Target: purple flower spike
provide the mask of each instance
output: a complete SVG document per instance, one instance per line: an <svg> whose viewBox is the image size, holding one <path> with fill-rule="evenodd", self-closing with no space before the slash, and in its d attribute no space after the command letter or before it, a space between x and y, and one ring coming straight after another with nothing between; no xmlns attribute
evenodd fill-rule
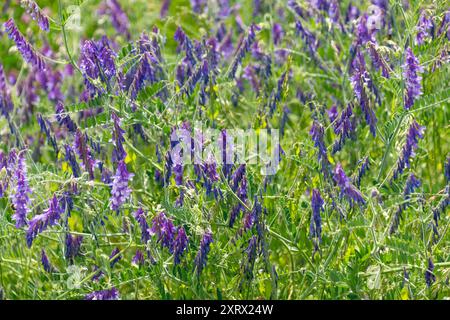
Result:
<svg viewBox="0 0 450 320"><path fill-rule="evenodd" d="M129 188L128 184L134 175L128 172L125 162L123 160L118 163L118 165L115 176L112 184L112 188L110 202L111 200L110 209L117 212L129 197L131 193L131 189Z"/></svg>
<svg viewBox="0 0 450 320"><path fill-rule="evenodd" d="M313 124L309 133L310 133L315 146L318 150L318 160L321 165L321 169L326 178L327 177L330 176L330 164L328 158L327 150L324 141L324 129L322 125L318 121L314 120Z"/></svg>
<svg viewBox="0 0 450 320"><path fill-rule="evenodd" d="M4 25L7 33L10 39L14 41L18 49L25 61L38 69L42 70L46 69L45 63L41 55L39 55L27 41L23 35L18 29L15 24L13 19L11 17Z"/></svg>
<svg viewBox="0 0 450 320"><path fill-rule="evenodd" d="M246 248L245 252L247 255L245 259L243 261L243 267L244 275L247 280L252 280L253 276L253 272L255 261L256 261L258 245L258 240L257 238L254 234L250 239L248 243L248 247Z"/></svg>
<svg viewBox="0 0 450 320"><path fill-rule="evenodd" d="M158 240L157 240L161 245L163 247L169 248L170 251L172 251L174 236L175 238L175 232L176 230L171 220L167 218L163 211L160 214L153 218L152 223L152 228L148 231L152 234L157 236Z"/></svg>
<svg viewBox="0 0 450 320"><path fill-rule="evenodd" d="M432 20L423 10L420 16L418 24L416 27L417 32L416 37L416 44L421 45L425 43L425 39L430 36L429 35L429 31L434 29L434 25Z"/></svg>
<svg viewBox="0 0 450 320"><path fill-rule="evenodd" d="M34 0L21 0L21 6L26 9L26 12L31 16L33 20L37 21L38 24L41 30L49 32L49 22L47 17L41 10Z"/></svg>
<svg viewBox="0 0 450 320"><path fill-rule="evenodd" d="M427 269L425 272L425 280L428 287L432 287L430 286L436 281L436 277L433 272L434 270L434 266L433 262L431 258L428 259L428 264Z"/></svg>
<svg viewBox="0 0 450 320"><path fill-rule="evenodd" d="M135 266L140 266L144 265L145 261L145 259L144 255L141 250L137 250L132 260L132 264L137 265Z"/></svg>
<svg viewBox="0 0 450 320"><path fill-rule="evenodd" d="M203 236L200 244L200 248L196 256L195 261L195 265L197 270L197 274L199 277L201 273L206 266L207 260L207 256L210 250L210 246L213 241L212 233L210 231L206 231Z"/></svg>
<svg viewBox="0 0 450 320"><path fill-rule="evenodd" d="M206 9L207 5L207 0L190 0L192 9L195 13L201 13Z"/></svg>
<svg viewBox="0 0 450 320"><path fill-rule="evenodd" d="M55 194L49 202L49 206L42 214L34 216L29 223L29 227L26 233L26 239L28 247L31 247L32 243L39 233L41 233L49 227L54 225L60 220L63 209L60 204L58 199Z"/></svg>
<svg viewBox="0 0 450 320"><path fill-rule="evenodd" d="M58 122L61 126L64 125L69 131L70 132L75 132L77 128L77 126L73 121L68 114L66 114L63 103L60 101L58 101L55 108L56 114L56 118Z"/></svg>
<svg viewBox="0 0 450 320"><path fill-rule="evenodd" d="M346 140L354 136L354 132L356 128L355 118L353 115L353 107L350 103L345 110L344 109L339 117L335 120L334 125L334 132L339 135L338 140L334 142L332 150L333 154L341 150Z"/></svg>
<svg viewBox="0 0 450 320"><path fill-rule="evenodd" d="M111 20L113 26L116 30L119 33L126 36L128 38L130 37L129 28L130 25L128 17L124 11L117 0L106 0L102 5L99 10L99 14L108 16Z"/></svg>
<svg viewBox="0 0 450 320"><path fill-rule="evenodd" d="M145 214L142 208L140 208L135 212L133 214L135 218L138 222L140 226L141 230L141 239L144 244L146 244L150 238L149 227L148 223L147 222Z"/></svg>
<svg viewBox="0 0 450 320"><path fill-rule="evenodd" d="M169 10L170 4L171 4L171 0L163 0L163 2L161 6L160 13L160 17L161 19L165 18Z"/></svg>
<svg viewBox="0 0 450 320"><path fill-rule="evenodd" d="M95 42L91 40L86 40L81 47L80 60L79 64L85 80L85 84L91 96L104 93L104 88L94 83L94 80L98 79L109 87L111 83L111 79L113 79L116 74L115 59L116 54L114 52L110 47L109 41L105 36L99 41Z"/></svg>
<svg viewBox="0 0 450 320"><path fill-rule="evenodd" d="M276 22L273 26L272 30L273 34L273 40L275 45L279 45L281 43L284 34L283 29L281 25L277 23Z"/></svg>
<svg viewBox="0 0 450 320"><path fill-rule="evenodd" d="M414 174L410 174L406 182L404 192L404 199L407 200L409 199L411 193L413 193L415 189L419 188L421 185L421 184L420 180L417 179Z"/></svg>
<svg viewBox="0 0 450 320"><path fill-rule="evenodd" d="M16 228L20 228L27 225L27 215L30 211L29 207L31 203L29 196L32 192L29 186L27 176L27 171L25 159L25 151L21 151L18 157L17 163L17 167L15 173L15 179L17 183L16 191L12 196L12 203L14 204L15 212L11 219L16 220Z"/></svg>
<svg viewBox="0 0 450 320"><path fill-rule="evenodd" d="M371 79L367 71L363 54L358 50L356 54L355 58L352 63L353 72L350 78L355 94L355 95L358 100L366 122L370 126L370 131L375 138L376 134L376 130L377 120L375 113L373 109L370 105L368 96L365 89L366 86L374 91L376 90Z"/></svg>
<svg viewBox="0 0 450 320"><path fill-rule="evenodd" d="M84 299L87 300L118 300L120 299L118 290L115 288L111 288L113 289L107 290L95 291L86 295Z"/></svg>
<svg viewBox="0 0 450 320"><path fill-rule="evenodd" d="M42 249L41 252L41 262L43 267L46 272L51 273L53 271L53 267L51 265L46 253L44 249Z"/></svg>
<svg viewBox="0 0 450 320"><path fill-rule="evenodd" d="M247 35L243 38L241 40L239 47L235 53L235 57L232 63L229 75L230 78L234 78L239 65L240 65L247 52L251 51L251 47L255 40L256 36L256 32L260 30L260 27L254 24L253 24L249 27Z"/></svg>
<svg viewBox="0 0 450 320"><path fill-rule="evenodd" d="M120 126L121 122L121 119L113 112L111 115L113 122L113 128L114 126L113 135L113 139L114 149L112 157L114 162L124 160L127 154L123 146L123 142L125 141L124 136L123 136L125 132Z"/></svg>
<svg viewBox="0 0 450 320"><path fill-rule="evenodd" d="M359 187L360 187L362 178L370 168L370 161L368 157L365 157L359 161L360 165L357 176L355 178L355 184Z"/></svg>
<svg viewBox="0 0 450 320"><path fill-rule="evenodd" d="M324 210L323 208L324 202L322 198L321 197L319 190L313 188L312 201L311 203L312 211L310 226L310 237L314 239L315 238L317 238L320 243L321 240L322 228L322 224L320 212Z"/></svg>
<svg viewBox="0 0 450 320"><path fill-rule="evenodd" d="M90 179L94 179L94 166L96 162L93 157L91 153L91 151L87 143L88 141L87 135L82 133L79 129L78 129L75 134L74 148L76 151L80 159L81 159L82 165L86 171L88 171Z"/></svg>
<svg viewBox="0 0 450 320"><path fill-rule="evenodd" d="M403 173L404 169L410 167L410 159L415 156L415 151L418 146L418 139L423 139L425 127L421 126L414 120L411 125L409 129L407 134L406 141L403 147L399 158L397 162L397 166L393 174L393 179L397 178L399 174Z"/></svg>
<svg viewBox="0 0 450 320"><path fill-rule="evenodd" d="M122 255L120 253L120 249L116 247L111 253L109 257L110 261L110 266L112 269L115 265L117 263L122 259Z"/></svg>
<svg viewBox="0 0 450 320"><path fill-rule="evenodd" d="M184 253L187 249L188 243L188 238L183 227L179 227L177 233L176 237L175 237L173 245L174 263L176 265L180 263L180 259Z"/></svg>
<svg viewBox="0 0 450 320"><path fill-rule="evenodd" d="M419 60L415 56L411 49L407 47L405 57L405 62L403 66L403 75L405 82L406 87L405 102L405 109L410 109L413 105L416 98L422 94L422 89L421 82L422 78L419 73L423 73L423 69L420 65Z"/></svg>
<svg viewBox="0 0 450 320"><path fill-rule="evenodd" d="M351 184L350 180L345 173L340 163L338 163L335 168L334 173L334 179L340 188L341 192L341 197L345 196L349 202L352 207L354 202L355 203L362 205L366 203L360 191L356 187Z"/></svg>
<svg viewBox="0 0 450 320"><path fill-rule="evenodd" d="M65 258L71 262L72 263L74 258L79 255L82 242L83 238L83 236L79 235L73 235L68 232L66 235L65 244Z"/></svg>
<svg viewBox="0 0 450 320"><path fill-rule="evenodd" d="M10 113L14 108L14 106L12 102L11 97L7 84L4 71L2 64L0 64L0 114L6 116L4 117L8 118Z"/></svg>

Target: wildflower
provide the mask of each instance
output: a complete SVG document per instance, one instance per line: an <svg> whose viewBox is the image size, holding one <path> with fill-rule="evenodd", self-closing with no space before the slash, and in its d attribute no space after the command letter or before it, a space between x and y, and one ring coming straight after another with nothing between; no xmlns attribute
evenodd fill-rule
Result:
<svg viewBox="0 0 450 320"><path fill-rule="evenodd" d="M369 17L367 14L363 14L359 19L359 20L356 31L356 41L358 45L364 45L368 42L370 41L375 42L374 36L374 32L368 29L368 21Z"/></svg>
<svg viewBox="0 0 450 320"><path fill-rule="evenodd" d="M81 175L81 171L78 163L76 159L75 154L72 147L70 145L66 144L65 147L65 158L68 162L72 170L72 172L73 176L77 178L78 177Z"/></svg>
<svg viewBox="0 0 450 320"><path fill-rule="evenodd" d="M160 18L162 19L166 17L171 3L171 0L163 0L163 2L160 11Z"/></svg>
<svg viewBox="0 0 450 320"><path fill-rule="evenodd" d="M338 163L335 168L334 173L334 179L340 188L341 192L341 197L345 195L351 206L353 203L357 203L361 205L365 204L365 200L359 190L351 184L350 179L346 175L340 163Z"/></svg>
<svg viewBox="0 0 450 320"><path fill-rule="evenodd" d="M105 90L97 84L95 80L98 80L105 84L109 87L111 80L116 75L115 58L115 53L110 47L109 41L105 36L99 41L95 42L91 40L85 40L81 48L80 59L79 65L85 80L85 84L91 96L104 93Z"/></svg>
<svg viewBox="0 0 450 320"><path fill-rule="evenodd" d="M134 69L129 73L132 78L132 81L128 89L131 95L131 99L136 99L139 93L144 87L147 81L151 84L158 81L158 72L160 71L160 67L158 65L159 62L152 52L144 51L138 65L138 67L134 72ZM143 38L141 35L141 41Z"/></svg>
<svg viewBox="0 0 450 320"><path fill-rule="evenodd" d="M378 51L375 44L372 42L368 42L368 51L372 61L373 65L377 71L381 69L382 73L382 76L389 79L390 75L389 68L384 58Z"/></svg>
<svg viewBox="0 0 450 320"><path fill-rule="evenodd" d="M296 33L300 35L303 40L308 47L309 50L311 55L315 56L319 43L315 36L309 30L304 27L300 21L301 20L297 20L296 23Z"/></svg>
<svg viewBox="0 0 450 320"><path fill-rule="evenodd" d="M41 131L42 132L46 135L48 143L50 143L52 146L56 154L58 154L59 150L55 137L51 135L50 129L50 125L47 121L42 118L41 114L38 114L37 116L37 120L40 127Z"/></svg>
<svg viewBox="0 0 450 320"><path fill-rule="evenodd" d="M114 248L109 257L110 263L110 267L113 268L117 262L118 262L122 259L122 255L120 253L120 249L116 247L117 248Z"/></svg>
<svg viewBox="0 0 450 320"><path fill-rule="evenodd" d="M329 4L328 13L328 15L333 23L337 24L339 22L340 14L339 2L336 0L331 0Z"/></svg>
<svg viewBox="0 0 450 320"><path fill-rule="evenodd" d="M353 108L352 104L349 104L346 109L344 109L339 117L335 120L334 125L334 132L339 135L339 139L333 144L332 152L333 154L341 150L346 140L353 137L356 128L355 119L353 116Z"/></svg>
<svg viewBox="0 0 450 320"><path fill-rule="evenodd" d="M136 250L136 252L133 258L132 259L132 264L139 266L141 266L145 263L145 259L143 254L141 250Z"/></svg>
<svg viewBox="0 0 450 320"><path fill-rule="evenodd" d="M414 192L414 190L418 188L421 184L420 180L417 179L414 174L410 174L405 184L404 192L403 193L405 202L399 205L394 215L390 229L390 234L392 234L396 232L400 223L401 217L402 219L402 214L403 212L409 205L410 194Z"/></svg>
<svg viewBox="0 0 450 320"><path fill-rule="evenodd" d="M191 5L192 9L195 13L201 13L206 10L207 6L207 1L205 0L190 0Z"/></svg>
<svg viewBox="0 0 450 320"><path fill-rule="evenodd" d="M65 125L69 131L70 132L75 132L77 128L77 126L73 121L68 114L65 114L64 106L62 102L58 101L55 108L56 110L56 118L58 122L61 126Z"/></svg>
<svg viewBox="0 0 450 320"><path fill-rule="evenodd" d="M338 118L338 114L339 115L337 106L335 104L331 106L329 110L328 108L326 111L330 121L330 123L332 123Z"/></svg>
<svg viewBox="0 0 450 320"><path fill-rule="evenodd" d="M360 13L359 9L350 2L347 8L345 20L346 23L352 22L352 21L357 19L360 15Z"/></svg>
<svg viewBox="0 0 450 320"><path fill-rule="evenodd" d="M207 261L207 257L210 250L210 246L213 241L212 233L210 231L206 231L203 236L201 240L200 247L195 259L195 265L197 270L197 274L199 277L201 273L206 266Z"/></svg>
<svg viewBox="0 0 450 320"><path fill-rule="evenodd" d="M411 193L413 193L415 189L420 187L421 185L421 184L420 180L417 179L414 174L410 174L406 182L404 192L404 199L407 200L408 200Z"/></svg>
<svg viewBox="0 0 450 320"><path fill-rule="evenodd" d="M280 130L281 136L284 136L286 123L287 123L289 114L291 113L290 109L285 105L283 109L283 113L280 122Z"/></svg>
<svg viewBox="0 0 450 320"><path fill-rule="evenodd" d="M177 234L174 240L173 245L173 249L172 249L174 256L174 264L176 265L180 263L180 259L181 257L187 249L188 243L188 238L183 227L179 227L177 230Z"/></svg>
<svg viewBox="0 0 450 320"><path fill-rule="evenodd" d="M53 269L52 265L51 265L46 253L44 249L42 249L41 252L41 262L43 267L46 272L50 273L54 270Z"/></svg>
<svg viewBox="0 0 450 320"><path fill-rule="evenodd" d="M439 27L437 35L440 36L441 36L441 34L445 32L447 36L448 37L446 38L450 40L450 10L448 10L444 15L440 27Z"/></svg>
<svg viewBox="0 0 450 320"><path fill-rule="evenodd" d="M239 46L235 54L235 56L231 66L229 76L230 78L234 78L238 67L241 63L247 52L249 52L251 48L251 46L255 40L256 36L256 32L260 30L260 27L254 24L252 24L249 28L247 34L244 38L242 38Z"/></svg>
<svg viewBox="0 0 450 320"><path fill-rule="evenodd" d="M124 35L128 38L130 37L129 28L129 19L117 0L106 0L102 5L99 10L99 14L103 15L107 15L111 20L113 26L117 32Z"/></svg>
<svg viewBox="0 0 450 320"><path fill-rule="evenodd" d="M227 130L222 130L219 137L218 142L219 146L219 150L221 150L222 170L224 176L228 178L231 173L231 170L233 166L233 159L230 157L234 154L233 149L234 148L233 143L233 137L232 137L228 134Z"/></svg>
<svg viewBox="0 0 450 320"><path fill-rule="evenodd" d="M41 30L49 32L49 22L47 17L42 11L36 3L35 1L31 0L21 0L21 6L25 8L27 13L30 14L33 20L37 21L39 26Z"/></svg>
<svg viewBox="0 0 450 320"><path fill-rule="evenodd" d="M84 299L85 300L119 300L119 293L117 289L113 287L113 288L105 290L95 291L86 295Z"/></svg>
<svg viewBox="0 0 450 320"><path fill-rule="evenodd" d="M213 191L216 197L218 192L216 188L213 188L213 184L219 180L219 176L217 170L217 165L214 157L212 154L208 154L207 158L204 163L200 164L201 170L202 168L201 172L203 179L203 185L206 190L206 194L209 196Z"/></svg>
<svg viewBox="0 0 450 320"><path fill-rule="evenodd" d="M242 267L244 275L244 279L248 280L249 281L253 279L253 273L254 265L256 260L257 252L257 239L255 235L253 235L250 239L247 247L245 250L246 256L243 261Z"/></svg>
<svg viewBox="0 0 450 320"><path fill-rule="evenodd" d="M46 68L45 62L44 61L40 54L37 53L33 48L27 41L22 34L15 25L14 21L11 17L4 25L7 33L10 39L14 41L18 49L25 61L38 69L43 70Z"/></svg>
<svg viewBox="0 0 450 320"><path fill-rule="evenodd" d="M365 86L375 89L374 88L372 81L365 67L365 61L363 56L361 52L357 50L356 56L352 64L353 69L353 73L350 79L356 96L360 104L361 109L364 114L366 123L370 126L370 131L375 138L376 135L376 129L377 119L375 114L369 103L369 99L366 92Z"/></svg>
<svg viewBox="0 0 450 320"><path fill-rule="evenodd" d="M301 6L294 0L288 0L287 4L289 8L290 8L300 17L305 17L305 13Z"/></svg>
<svg viewBox="0 0 450 320"><path fill-rule="evenodd" d="M87 170L91 179L94 179L94 166L96 162L92 156L91 151L87 143L88 138L86 134L82 134L82 133L79 128L75 134L74 148L78 155L85 170Z"/></svg>
<svg viewBox="0 0 450 320"><path fill-rule="evenodd" d="M358 173L355 179L355 182L358 187L360 187L362 178L365 174L370 168L370 161L368 157L367 156L365 157L359 161L360 165L359 170L358 168Z"/></svg>
<svg viewBox="0 0 450 320"><path fill-rule="evenodd" d="M93 270L94 274L91 279L93 280L91 281L97 281L102 277L104 276L104 272L96 265L94 265Z"/></svg>
<svg viewBox="0 0 450 320"><path fill-rule="evenodd" d="M140 226L141 230L141 239L143 243L147 243L150 238L149 227L148 223L147 223L145 214L142 208L140 208L135 212L134 211L133 215L138 222Z"/></svg>
<svg viewBox="0 0 450 320"><path fill-rule="evenodd" d="M17 184L16 189L12 196L12 202L14 206L15 212L11 218L16 221L16 228L20 228L27 225L27 215L30 211L29 207L31 203L29 196L32 192L28 182L27 175L27 171L25 159L25 151L19 152L17 163L17 167L15 171L15 180ZM14 153L12 156L14 157Z"/></svg>
<svg viewBox="0 0 450 320"><path fill-rule="evenodd" d="M416 98L422 94L422 89L421 82L422 78L419 73L423 73L423 68L420 66L419 61L415 56L411 49L407 47L405 57L405 62L403 66L403 76L405 80L406 92L404 99L405 99L405 109L410 109L413 105Z"/></svg>
<svg viewBox="0 0 450 320"><path fill-rule="evenodd" d="M113 121L113 139L114 149L112 157L113 161L116 162L123 160L124 160L127 154L123 146L123 142L125 141L123 134L126 132L120 127L121 122L120 118L113 112L111 115L111 117Z"/></svg>
<svg viewBox="0 0 450 320"><path fill-rule="evenodd" d="M174 39L178 42L177 52L180 52L181 50L185 50L187 62L194 66L196 65L197 61L193 52L194 48L192 41L190 39L185 33L181 27L178 27L174 35Z"/></svg>
<svg viewBox="0 0 450 320"><path fill-rule="evenodd" d="M396 168L393 175L393 179L397 178L399 174L403 173L403 171L406 167L410 168L410 159L415 156L415 151L418 146L418 138L423 139L423 135L424 133L425 127L421 126L414 120L409 128L406 139L406 141L403 147L399 158L397 162Z"/></svg>
<svg viewBox="0 0 450 320"><path fill-rule="evenodd" d="M444 197L432 211L433 213L433 219L437 228L438 224L439 226L439 221L441 214L441 213L445 212L445 211L450 204L450 185L447 185L445 189L445 193Z"/></svg>
<svg viewBox="0 0 450 320"><path fill-rule="evenodd" d="M171 251L173 247L173 243L175 235L176 230L171 220L167 218L163 211L159 214L153 218L151 227L149 230L150 234L157 236L158 240L162 247L166 247Z"/></svg>
<svg viewBox="0 0 450 320"><path fill-rule="evenodd" d="M8 89L6 81L5 76L4 70L2 64L0 64L0 114L4 115L7 119L8 118L10 113L13 111L14 107L9 90Z"/></svg>
<svg viewBox="0 0 450 320"><path fill-rule="evenodd" d="M317 238L320 243L321 240L322 228L322 224L320 212L323 211L323 206L324 202L322 198L321 197L319 190L315 189L313 189L312 196L312 203L311 201L312 212L310 226L310 237L314 239L315 238Z"/></svg>
<svg viewBox="0 0 450 320"><path fill-rule="evenodd" d="M434 270L434 266L433 262L431 258L429 258L428 261L428 266L425 272L425 280L428 287L429 287L436 281L436 277L433 272Z"/></svg>
<svg viewBox="0 0 450 320"><path fill-rule="evenodd" d="M83 238L83 236L79 235L73 235L68 232L66 233L65 244L65 258L72 263L74 258L79 255L80 250Z"/></svg>
<svg viewBox="0 0 450 320"><path fill-rule="evenodd" d="M129 197L131 193L131 189L129 188L128 184L134 175L128 172L125 162L122 159L118 164L115 176L112 184L112 188L110 202L111 200L110 208L114 211L118 211L119 209L125 202Z"/></svg>
<svg viewBox="0 0 450 320"><path fill-rule="evenodd" d="M324 129L322 125L318 121L314 120L313 124L309 133L314 141L314 145L318 150L318 160L321 165L321 170L327 178L330 174L331 169L330 168L330 164L328 158L327 150L324 141Z"/></svg>
<svg viewBox="0 0 450 320"><path fill-rule="evenodd" d="M28 229L26 232L26 239L28 247L31 247L32 243L39 233L41 233L49 227L55 225L60 219L63 212L58 199L54 194L52 198L49 201L49 207L41 214L35 216L30 220Z"/></svg>
<svg viewBox="0 0 450 320"><path fill-rule="evenodd" d="M272 30L273 36L273 41L275 45L279 45L281 42L284 34L283 29L281 25L277 23L276 22L273 26Z"/></svg>
<svg viewBox="0 0 450 320"><path fill-rule="evenodd" d="M416 42L419 46L420 45L424 44L425 40L429 35L429 30L434 28L434 25L432 19L423 11L422 10L419 20L418 24L416 27L417 32L416 37Z"/></svg>

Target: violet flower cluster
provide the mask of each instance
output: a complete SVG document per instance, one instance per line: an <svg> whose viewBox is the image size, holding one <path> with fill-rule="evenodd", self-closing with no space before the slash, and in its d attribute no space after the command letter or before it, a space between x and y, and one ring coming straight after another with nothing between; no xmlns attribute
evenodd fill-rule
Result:
<svg viewBox="0 0 450 320"><path fill-rule="evenodd" d="M422 93L422 87L421 82L422 78L419 74L423 72L423 69L418 60L414 54L411 48L407 48L405 52L405 61L403 67L403 75L405 83L406 89L406 93L404 99L404 103L405 109L410 109L413 105L415 101Z"/></svg>
<svg viewBox="0 0 450 320"><path fill-rule="evenodd" d="M354 203L355 204L364 205L365 201L360 191L352 184L350 180L345 173L340 163L338 163L334 170L334 179L341 191L341 197L345 196L352 207Z"/></svg>
<svg viewBox="0 0 450 320"><path fill-rule="evenodd" d="M49 23L48 18L42 11L36 3L35 1L31 0L20 0L21 5L25 8L27 13L31 16L33 20L37 21L38 24L41 30L49 32Z"/></svg>
<svg viewBox="0 0 450 320"><path fill-rule="evenodd" d="M125 162L122 159L118 164L116 172L112 184L111 196L110 201L110 209L117 212L120 208L126 201L130 197L131 191L129 184L130 181L134 175L134 174L128 172Z"/></svg>
<svg viewBox="0 0 450 320"><path fill-rule="evenodd" d="M10 18L4 25L4 26L9 38L14 41L18 49L25 61L34 67L42 70L46 69L45 63L41 55L35 51L33 47L28 42L20 31L19 31L12 18Z"/></svg>
<svg viewBox="0 0 450 320"><path fill-rule="evenodd" d="M401 151L401 153L396 165L393 175L394 180L403 172L405 168L409 168L411 159L415 156L415 151L418 147L419 139L423 139L424 135L425 127L420 126L414 119L408 130L405 143Z"/></svg>
<svg viewBox="0 0 450 320"><path fill-rule="evenodd" d="M27 170L26 163L25 159L26 151L21 151L18 156L17 161L17 166L15 172L14 178L16 183L16 187L15 191L12 195L12 202L14 206L15 210L12 219L16 221L16 228L20 228L27 225L27 215L30 211L31 200L29 196L32 191L29 185L27 174Z"/></svg>

